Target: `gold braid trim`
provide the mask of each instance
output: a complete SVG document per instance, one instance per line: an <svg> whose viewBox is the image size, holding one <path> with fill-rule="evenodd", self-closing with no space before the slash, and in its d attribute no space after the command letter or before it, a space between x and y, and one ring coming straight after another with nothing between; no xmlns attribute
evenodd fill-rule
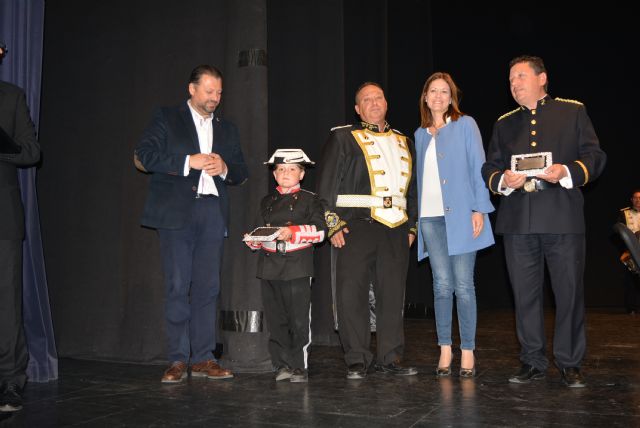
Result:
<svg viewBox="0 0 640 428"><path fill-rule="evenodd" d="M325 211L324 215L328 230L328 237L330 237L348 224L345 221L341 220L339 216L335 212Z"/></svg>
<svg viewBox="0 0 640 428"><path fill-rule="evenodd" d="M332 236L346 226L347 224L346 222L341 220L335 227L329 229L328 233L328 237L330 237Z"/></svg>
<svg viewBox="0 0 640 428"><path fill-rule="evenodd" d="M556 97L555 99L556 101L565 102L571 103L579 105L585 105L581 102L576 100L571 99L567 99Z"/></svg>
<svg viewBox="0 0 640 428"><path fill-rule="evenodd" d="M494 194L499 194L499 192L494 191L492 187L492 181L495 175L499 173L501 171L494 171L496 172L492 173L489 179L489 186L488 186L490 191Z"/></svg>
<svg viewBox="0 0 640 428"><path fill-rule="evenodd" d="M583 185L587 184L587 183L589 179L589 174L587 169L583 162L576 160L575 162L582 168L585 176L585 179Z"/></svg>
<svg viewBox="0 0 640 428"><path fill-rule="evenodd" d="M497 121L499 121L513 114L521 109L521 107L519 107L511 111L506 113L499 117Z"/></svg>

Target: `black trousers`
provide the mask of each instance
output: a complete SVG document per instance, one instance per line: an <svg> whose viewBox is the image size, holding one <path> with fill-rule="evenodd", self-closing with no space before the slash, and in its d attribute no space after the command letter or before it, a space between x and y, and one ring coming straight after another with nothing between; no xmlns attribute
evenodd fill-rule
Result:
<svg viewBox="0 0 640 428"><path fill-rule="evenodd" d="M311 285L309 276L286 281L276 280L262 280L262 297L265 317L270 334L268 347L272 362L275 368L286 367L308 369L308 348L311 343L310 316L310 305Z"/></svg>
<svg viewBox="0 0 640 428"><path fill-rule="evenodd" d="M28 359L28 352L24 335L22 311L22 242L17 240L0 240L0 382L10 382L15 383L22 388L26 381L26 370Z"/></svg>
<svg viewBox="0 0 640 428"><path fill-rule="evenodd" d="M340 249L332 249L338 252L336 267L336 281L338 324L339 335L343 348L346 365L363 363L368 367L373 361L373 355L370 349L371 335L370 327L369 296L370 285L373 281L376 300L376 321L377 363L388 364L402 358L404 350L403 309L409 256L408 229L406 223L395 228L390 228L376 221L364 220L351 220L348 225L349 233L345 235L346 245Z"/></svg>
<svg viewBox="0 0 640 428"><path fill-rule="evenodd" d="M527 235L504 235L504 242L507 264L515 301L517 334L521 347L520 359L523 364L529 364L541 370L546 370L548 366L544 325L543 290L545 261L548 268L556 305L555 329L553 343L553 354L557 368L580 367L586 351L584 293L583 281L585 254L585 238L583 234L529 234Z"/></svg>

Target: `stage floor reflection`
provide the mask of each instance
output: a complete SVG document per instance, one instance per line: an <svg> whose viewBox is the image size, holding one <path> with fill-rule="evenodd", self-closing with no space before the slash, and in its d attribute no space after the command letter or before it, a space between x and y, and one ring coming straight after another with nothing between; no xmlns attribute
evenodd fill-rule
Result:
<svg viewBox="0 0 640 428"><path fill-rule="evenodd" d="M511 385L506 380L520 366L512 311L479 312L477 341L477 377L472 380L459 378L459 350L453 363L453 377L436 379L434 373L438 358L434 320L406 320L406 364L417 366L420 374L409 378L374 373L363 380L347 380L340 347L313 346L310 352L310 375L308 384L274 382L272 373L237 373L235 379L221 381L190 379L180 385L164 385L159 382L165 366L115 363L62 359L60 363L60 380L44 384L29 384L25 392L24 410L11 415L0 414L0 426L53 427L76 426L105 427L125 426L282 427L546 427L640 427L640 316L627 315L620 310L588 310L588 354L583 367L588 386L583 389L570 389L562 385L558 369L550 368L545 379L526 385ZM549 313L547 319L550 356L553 315Z"/></svg>

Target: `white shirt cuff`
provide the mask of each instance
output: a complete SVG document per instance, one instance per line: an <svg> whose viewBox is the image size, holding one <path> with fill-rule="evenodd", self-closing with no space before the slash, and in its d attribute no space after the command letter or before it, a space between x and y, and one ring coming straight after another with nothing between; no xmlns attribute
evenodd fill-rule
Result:
<svg viewBox="0 0 640 428"><path fill-rule="evenodd" d="M190 157L191 156L187 155L186 158L183 170L183 174L184 176L188 176L190 171L189 163Z"/></svg>
<svg viewBox="0 0 640 428"><path fill-rule="evenodd" d="M569 189L573 188L573 184L571 175L569 170L567 166L563 165L567 174L567 176L559 180L560 185L565 188Z"/></svg>
<svg viewBox="0 0 640 428"><path fill-rule="evenodd" d="M506 187L503 191L503 184L504 174L502 174L498 185L498 191L505 196L507 196L511 194L515 189L508 187Z"/></svg>

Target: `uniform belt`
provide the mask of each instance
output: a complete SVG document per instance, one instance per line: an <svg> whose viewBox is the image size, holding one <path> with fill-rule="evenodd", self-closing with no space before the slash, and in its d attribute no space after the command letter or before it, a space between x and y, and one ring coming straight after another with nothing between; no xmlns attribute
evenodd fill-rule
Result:
<svg viewBox="0 0 640 428"><path fill-rule="evenodd" d="M211 194L205 194L197 193L196 195L196 199L205 198L217 198L218 196L219 195Z"/></svg>
<svg viewBox="0 0 640 428"><path fill-rule="evenodd" d="M528 180L524 183L523 187L519 188L520 191L524 193L528 193L540 191L552 188L557 188L562 186L558 183L553 183L540 179L533 178Z"/></svg>
<svg viewBox="0 0 640 428"><path fill-rule="evenodd" d="M389 208L395 206L406 210L406 199L402 196L384 196L362 195L338 195L336 205L337 207L360 208Z"/></svg>
<svg viewBox="0 0 640 428"><path fill-rule="evenodd" d="M262 249L268 252L274 253L275 252L282 254L286 253L300 250L311 247L313 245L310 243L302 243L294 244L286 241L282 241L267 241L262 243Z"/></svg>

